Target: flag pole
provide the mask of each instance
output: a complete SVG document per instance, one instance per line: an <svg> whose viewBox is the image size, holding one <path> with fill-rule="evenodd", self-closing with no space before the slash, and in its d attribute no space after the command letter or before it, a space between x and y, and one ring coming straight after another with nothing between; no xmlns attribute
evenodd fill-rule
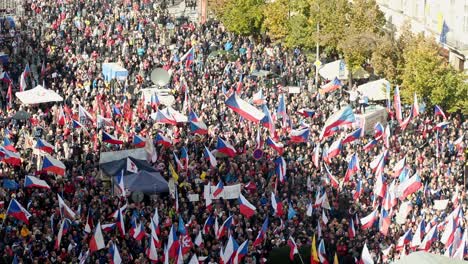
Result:
<svg viewBox="0 0 468 264"><path fill-rule="evenodd" d="M1 225L0 226L2 229L4 224L5 223L6 219L8 216L8 212L11 205L11 203L13 199L11 199L9 205L5 214L5 216L3 220Z"/></svg>
<svg viewBox="0 0 468 264"><path fill-rule="evenodd" d="M306 264L304 262L301 255L300 252L298 252L299 257L302 264ZM298 250L299 251L299 250Z"/></svg>

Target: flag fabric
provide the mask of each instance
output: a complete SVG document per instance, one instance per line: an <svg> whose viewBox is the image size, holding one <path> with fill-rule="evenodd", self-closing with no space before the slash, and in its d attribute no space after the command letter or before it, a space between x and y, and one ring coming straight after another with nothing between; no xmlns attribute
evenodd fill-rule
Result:
<svg viewBox="0 0 468 264"><path fill-rule="evenodd" d="M288 220L290 220L296 216L296 210L295 212L293 205L292 207L291 201L288 206Z"/></svg>
<svg viewBox="0 0 468 264"><path fill-rule="evenodd" d="M364 264L374 264L374 262L372 256L371 256L367 246L367 243L365 243L361 254L361 263Z"/></svg>
<svg viewBox="0 0 468 264"><path fill-rule="evenodd" d="M233 93L225 102L228 108L232 109L233 111L237 113L245 119L255 123L259 123L265 116L265 114L264 113L240 98L238 96L236 93Z"/></svg>
<svg viewBox="0 0 468 264"><path fill-rule="evenodd" d="M264 221L260 230L259 231L257 236L252 245L255 249L256 246L261 244L265 238L266 233L268 229L269 221L267 216Z"/></svg>
<svg viewBox="0 0 468 264"><path fill-rule="evenodd" d="M266 101L264 95L263 96L263 91L261 88L257 93L253 94L252 99L252 103L256 105L260 105L265 104Z"/></svg>
<svg viewBox="0 0 468 264"><path fill-rule="evenodd" d="M359 159L357 153L354 153L350 160L348 164L348 167L344 178L344 182L348 182L350 180L351 176L358 172L360 170L359 163Z"/></svg>
<svg viewBox="0 0 468 264"><path fill-rule="evenodd" d="M54 173L58 175L65 175L65 170L66 168L64 164L60 161L48 155L44 156L42 164L42 170Z"/></svg>
<svg viewBox="0 0 468 264"><path fill-rule="evenodd" d="M173 143L171 139L162 135L159 133L158 133L155 139L156 143L168 148L168 147L172 146Z"/></svg>
<svg viewBox="0 0 468 264"><path fill-rule="evenodd" d="M79 121L72 119L72 126L74 129L83 128L84 128L84 125L79 122Z"/></svg>
<svg viewBox="0 0 468 264"><path fill-rule="evenodd" d="M290 236L287 243L290 248L290 252L289 256L291 261L295 260L294 259L294 255L296 254L299 254L297 245L294 240L292 236Z"/></svg>
<svg viewBox="0 0 468 264"><path fill-rule="evenodd" d="M299 109L297 112L304 117L314 117L316 113L316 111L312 109Z"/></svg>
<svg viewBox="0 0 468 264"><path fill-rule="evenodd" d="M316 245L316 241L315 234L314 234L312 239L311 250L311 256L310 263L313 264L319 264L320 262L320 260L317 251Z"/></svg>
<svg viewBox="0 0 468 264"><path fill-rule="evenodd" d="M44 140L43 140L39 138L37 141L35 148L41 150L50 154L54 152L55 147L49 143Z"/></svg>
<svg viewBox="0 0 468 264"><path fill-rule="evenodd" d="M152 117L156 123L163 124L167 124L175 126L177 125L177 120L172 116L168 113L167 109L166 107L165 111L158 110L155 114L152 114Z"/></svg>
<svg viewBox="0 0 468 264"><path fill-rule="evenodd" d="M418 94L414 93L414 97L412 109L412 116L413 118L417 117L420 113L419 105L417 95Z"/></svg>
<svg viewBox="0 0 468 264"><path fill-rule="evenodd" d="M400 237L397 244L396 249L399 250L403 249L404 246L410 243L413 237L411 231L411 229L408 229L403 236Z"/></svg>
<svg viewBox="0 0 468 264"><path fill-rule="evenodd" d="M363 129L362 128L358 128L358 129L346 135L344 139L342 140L342 144L349 143L350 143L356 140L361 138Z"/></svg>
<svg viewBox="0 0 468 264"><path fill-rule="evenodd" d="M208 134L208 129L206 125L203 121L190 121L190 131L194 134L203 135Z"/></svg>
<svg viewBox="0 0 468 264"><path fill-rule="evenodd" d="M110 264L121 264L122 262L122 260L119 252L117 247L118 246L113 243L111 243L111 245L109 247L109 253L111 257L110 260Z"/></svg>
<svg viewBox="0 0 468 264"><path fill-rule="evenodd" d="M136 134L134 134L132 142L133 146L138 147L136 148L141 148L145 147L146 143L146 139Z"/></svg>
<svg viewBox="0 0 468 264"><path fill-rule="evenodd" d="M221 153L225 154L230 157L235 157L237 152L236 153L236 149L228 142L223 140L222 138L218 137L217 145L217 149L219 153Z"/></svg>
<svg viewBox="0 0 468 264"><path fill-rule="evenodd" d="M318 255L321 263L324 264L328 264L328 260L326 251L324 241L322 238L321 240L318 247Z"/></svg>
<svg viewBox="0 0 468 264"><path fill-rule="evenodd" d="M398 188L401 194L399 198L402 201L407 197L412 194L419 190L422 186L422 182L417 172L411 178L407 179L402 183L400 185Z"/></svg>
<svg viewBox="0 0 468 264"><path fill-rule="evenodd" d="M327 165L325 163L325 168L328 178L329 182L330 180L330 185L334 187L332 188L339 188L339 183L337 179L333 176L329 169Z"/></svg>
<svg viewBox="0 0 468 264"><path fill-rule="evenodd" d="M353 218L350 218L350 219L348 227L348 235L349 239L353 239L356 235L356 234Z"/></svg>
<svg viewBox="0 0 468 264"><path fill-rule="evenodd" d="M271 204L273 208L276 215L280 217L283 215L282 203L277 201L277 199L274 193L272 191L271 196Z"/></svg>
<svg viewBox="0 0 468 264"><path fill-rule="evenodd" d="M17 200L13 198L10 202L6 214L15 218L27 224L29 224L29 219L31 216L31 215Z"/></svg>
<svg viewBox="0 0 468 264"><path fill-rule="evenodd" d="M219 229L217 234L217 238L218 240L222 238L223 237L228 234L228 230L230 230L232 223L233 219L232 216L229 216L223 223Z"/></svg>
<svg viewBox="0 0 468 264"><path fill-rule="evenodd" d="M137 173L139 172L138 167L134 161L129 157L127 157L126 162L126 169L128 172Z"/></svg>
<svg viewBox="0 0 468 264"><path fill-rule="evenodd" d="M441 122L435 125L436 126L432 129L440 131L441 130L447 128L450 123L451 122L449 122L443 121L445 122Z"/></svg>
<svg viewBox="0 0 468 264"><path fill-rule="evenodd" d="M20 76L19 83L19 92L22 92L26 90L27 86L27 84L24 72L22 72Z"/></svg>
<svg viewBox="0 0 468 264"><path fill-rule="evenodd" d="M437 235L438 237L437 230L437 225L434 225L429 231L424 238L419 247L419 249L426 251L428 251L430 248L433 242L437 240Z"/></svg>
<svg viewBox="0 0 468 264"><path fill-rule="evenodd" d="M235 264L240 264L243 258L248 254L248 250L249 240L245 240L237 249L234 255L232 263Z"/></svg>
<svg viewBox="0 0 468 264"><path fill-rule="evenodd" d="M255 206L254 206L241 194L239 194L240 212L242 214L246 217L249 218L253 216L255 214L256 210Z"/></svg>
<svg viewBox="0 0 468 264"><path fill-rule="evenodd" d="M119 145L123 144L123 141L118 139L113 136L109 134L104 131L102 131L102 142L108 143L110 144Z"/></svg>
<svg viewBox="0 0 468 264"><path fill-rule="evenodd" d="M426 229L426 224L424 220L424 218L418 225L418 226L414 234L411 239L411 242L410 247L412 248L416 248L421 245Z"/></svg>
<svg viewBox="0 0 468 264"><path fill-rule="evenodd" d="M33 176L26 176L24 183L24 187L27 188L38 188L51 189L49 185L48 185L46 181L40 179Z"/></svg>
<svg viewBox="0 0 468 264"><path fill-rule="evenodd" d="M283 157L279 157L274 161L275 165L275 172L280 182L283 183L286 181L286 176L287 166L286 162Z"/></svg>
<svg viewBox="0 0 468 264"><path fill-rule="evenodd" d="M323 128L320 134L320 140L322 140L332 135L333 133L333 129L337 128L337 127L355 122L355 116L351 107L351 106L348 105L333 114L327 119Z"/></svg>
<svg viewBox="0 0 468 264"><path fill-rule="evenodd" d="M69 220L74 220L76 215L72 210L65 202L59 194L57 194L59 206L60 212L62 217L65 217L71 219Z"/></svg>
<svg viewBox="0 0 468 264"><path fill-rule="evenodd" d="M122 197L126 197L126 193L124 185L124 172L122 169L121 172L117 177L117 183ZM128 163L127 165L127 171L128 169Z"/></svg>
<svg viewBox="0 0 468 264"><path fill-rule="evenodd" d="M64 235L66 235L66 234L70 228L71 222L70 224L70 220L66 219L63 219L60 225L59 231L57 235L57 239L56 239L54 248L55 250L59 250L60 248L61 240Z"/></svg>
<svg viewBox="0 0 468 264"><path fill-rule="evenodd" d="M290 135L290 142L299 143L307 143L309 138L310 130L309 128L304 128L306 129L296 130L291 130Z"/></svg>
<svg viewBox="0 0 468 264"><path fill-rule="evenodd" d="M322 86L320 92L323 94L335 91L343 86L342 82L336 77L335 76L334 80Z"/></svg>
<svg viewBox="0 0 468 264"><path fill-rule="evenodd" d="M324 160L330 162L331 159L337 156L341 153L342 147L342 143L341 139L338 139L331 144L327 151L325 157L324 155Z"/></svg>
<svg viewBox="0 0 468 264"><path fill-rule="evenodd" d="M361 225L362 225L361 228L363 229L367 229L373 226L374 223L377 218L378 212L376 208L375 210L368 215L363 218L360 219Z"/></svg>
<svg viewBox="0 0 468 264"><path fill-rule="evenodd" d="M262 107L262 111L264 115L264 116L260 121L261 125L269 130L270 135L274 135L275 131L275 125L273 119L269 110L266 104L265 103Z"/></svg>
<svg viewBox="0 0 468 264"><path fill-rule="evenodd" d="M398 177L401 173L406 165L406 157L404 157L395 164L393 171L393 177Z"/></svg>
<svg viewBox="0 0 468 264"><path fill-rule="evenodd" d="M198 247L202 247L204 243L203 240L202 236L202 232L200 231L199 231L195 239L194 244L198 246Z"/></svg>
<svg viewBox="0 0 468 264"><path fill-rule="evenodd" d="M166 258L170 257L171 258L175 258L177 255L177 250L179 247L179 241L176 232L174 231L174 227L175 226L171 225L170 234L169 232L168 240L167 244L168 256L166 255Z"/></svg>
<svg viewBox="0 0 468 264"><path fill-rule="evenodd" d="M94 234L91 238L90 242L89 243L89 247L90 253L92 253L101 249L105 248L104 238L102 234L101 226L100 222L98 222Z"/></svg>
<svg viewBox="0 0 468 264"><path fill-rule="evenodd" d="M374 137L377 138L381 137L383 134L384 133L384 129L383 125L379 122L377 122L374 127Z"/></svg>
<svg viewBox="0 0 468 264"><path fill-rule="evenodd" d="M213 197L215 198L223 192L224 188L224 183L220 180L216 186L216 188L214 192L213 193Z"/></svg>
<svg viewBox="0 0 468 264"><path fill-rule="evenodd" d="M434 115L437 116L441 116L445 121L447 118L441 107L437 105L435 105L434 108Z"/></svg>
<svg viewBox="0 0 468 264"><path fill-rule="evenodd" d="M210 150L205 146L204 155L206 160L207 158L210 162L211 167L217 167L217 161L216 159Z"/></svg>
<svg viewBox="0 0 468 264"><path fill-rule="evenodd" d="M274 149L279 155L282 155L284 151L284 147L282 143L278 143L274 141L271 137L268 137L266 141L266 144L270 147Z"/></svg>
<svg viewBox="0 0 468 264"><path fill-rule="evenodd" d="M212 215L209 215L205 221L203 228L203 234L209 234L209 232L212 226L214 225L215 219Z"/></svg>
<svg viewBox="0 0 468 264"><path fill-rule="evenodd" d="M385 236L387 236L389 227L390 227L392 214L391 208L390 211L386 210L383 205L381 208L381 209L379 225L380 233L381 233Z"/></svg>

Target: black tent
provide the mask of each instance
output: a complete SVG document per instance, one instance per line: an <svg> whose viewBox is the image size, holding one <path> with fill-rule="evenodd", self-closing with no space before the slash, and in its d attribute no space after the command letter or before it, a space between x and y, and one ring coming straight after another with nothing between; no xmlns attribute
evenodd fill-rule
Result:
<svg viewBox="0 0 468 264"><path fill-rule="evenodd" d="M161 175L161 174L152 167L148 162L128 157L137 167L137 173L127 171L127 157L122 159L100 164L100 169L107 175L114 178L113 180L114 184L118 184L116 177L120 175L123 169L124 173L124 182L125 188L131 191L137 191L142 192L148 194L161 193L165 193L169 192L168 183Z"/></svg>

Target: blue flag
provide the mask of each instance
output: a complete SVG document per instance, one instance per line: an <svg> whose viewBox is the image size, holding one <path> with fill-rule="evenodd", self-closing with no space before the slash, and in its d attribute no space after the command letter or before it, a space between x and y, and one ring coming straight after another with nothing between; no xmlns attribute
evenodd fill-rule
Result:
<svg viewBox="0 0 468 264"><path fill-rule="evenodd" d="M11 190L17 190L18 188L18 182L17 184L14 180L4 179L3 182L3 188Z"/></svg>
<svg viewBox="0 0 468 264"><path fill-rule="evenodd" d="M289 220L296 216L296 212L293 207L291 203L289 203L288 210L288 220Z"/></svg>

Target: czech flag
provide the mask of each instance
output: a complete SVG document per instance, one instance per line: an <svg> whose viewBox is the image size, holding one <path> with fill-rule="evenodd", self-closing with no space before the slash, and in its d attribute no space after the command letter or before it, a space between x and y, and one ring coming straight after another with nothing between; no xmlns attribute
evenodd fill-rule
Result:
<svg viewBox="0 0 468 264"><path fill-rule="evenodd" d="M216 186L216 190L213 193L213 197L215 198L219 195L221 194L224 189L224 183L220 180Z"/></svg>
<svg viewBox="0 0 468 264"><path fill-rule="evenodd" d="M377 145L377 140L373 139L363 147L363 149L366 153L367 152L375 146Z"/></svg>
<svg viewBox="0 0 468 264"><path fill-rule="evenodd" d="M384 131L384 129L383 125L379 122L378 121L374 127L374 137L377 138L378 138L383 135Z"/></svg>
<svg viewBox="0 0 468 264"><path fill-rule="evenodd" d="M378 212L376 208L373 212L363 218L360 219L361 225L362 225L361 228L363 229L367 229L373 226L374 223L377 218L378 214Z"/></svg>
<svg viewBox="0 0 468 264"><path fill-rule="evenodd" d="M318 255L321 263L326 264L328 264L328 259L325 248L324 240L322 238L321 240L318 247Z"/></svg>
<svg viewBox="0 0 468 264"><path fill-rule="evenodd" d="M326 171L329 181L330 179L330 183L334 188L338 188L339 187L339 183L337 179L333 176L329 170L328 166L326 164L325 166Z"/></svg>
<svg viewBox="0 0 468 264"><path fill-rule="evenodd" d="M116 245L112 243L109 247L109 253L111 257L110 262L110 264L121 264L122 262L122 260L120 254Z"/></svg>
<svg viewBox="0 0 468 264"><path fill-rule="evenodd" d="M443 117L444 120L448 119L447 118L441 107L440 107L437 105L435 105L434 110L434 115L437 116L439 115Z"/></svg>
<svg viewBox="0 0 468 264"><path fill-rule="evenodd" d="M90 241L89 244L89 250L91 253L99 250L105 248L104 238L102 234L101 225L99 221L98 224L96 227L94 235L92 236Z"/></svg>
<svg viewBox="0 0 468 264"><path fill-rule="evenodd" d="M306 129L298 130L292 130L290 133L290 142L300 143L304 143L308 141L309 133L310 135L310 131L307 127Z"/></svg>
<svg viewBox="0 0 468 264"><path fill-rule="evenodd" d="M203 121L190 121L190 131L195 134L203 135L208 134L208 129L206 125Z"/></svg>
<svg viewBox="0 0 468 264"><path fill-rule="evenodd" d="M256 108L245 101L238 97L236 93L235 93L229 97L225 102L227 106L235 112L242 116L244 118L255 123L257 123L265 117L265 114L261 111Z"/></svg>
<svg viewBox="0 0 468 264"><path fill-rule="evenodd" d="M321 87L321 93L324 94L335 91L343 86L342 82L336 77L334 77L336 78L332 81L326 84Z"/></svg>
<svg viewBox="0 0 468 264"><path fill-rule="evenodd" d="M3 139L3 148L12 152L18 152L14 146L11 142L9 138L5 135Z"/></svg>
<svg viewBox="0 0 468 264"><path fill-rule="evenodd" d="M241 193L239 196L240 209L240 213L244 215L244 216L248 218L252 217L255 213L256 209Z"/></svg>
<svg viewBox="0 0 468 264"><path fill-rule="evenodd" d="M38 139L35 148L38 149L39 149L50 154L52 154L54 151L54 146L44 140L40 139Z"/></svg>
<svg viewBox="0 0 468 264"><path fill-rule="evenodd" d="M266 217L263 224L262 223L262 228L260 229L258 234L255 240L252 245L254 247L261 244L263 241L266 233L268 229L269 222L268 217Z"/></svg>
<svg viewBox="0 0 468 264"><path fill-rule="evenodd" d="M398 161L395 165L393 171L393 177L398 177L401 173L405 167L406 165L406 157L404 157L404 158Z"/></svg>
<svg viewBox="0 0 468 264"><path fill-rule="evenodd" d="M282 143L277 143L270 137L268 137L266 141L266 144L272 148L280 155L282 155L284 152L284 148Z"/></svg>
<svg viewBox="0 0 468 264"><path fill-rule="evenodd" d="M58 194L57 194L59 206L60 212L62 217L64 217L74 220L76 216L75 212L73 212L71 208L66 204L62 197Z"/></svg>
<svg viewBox="0 0 468 264"><path fill-rule="evenodd" d="M74 129L81 128L85 127L78 121L73 119L72 120L72 125Z"/></svg>
<svg viewBox="0 0 468 264"><path fill-rule="evenodd" d="M353 219L351 217L350 219L348 229L348 235L349 239L353 239L356 235L356 233Z"/></svg>
<svg viewBox="0 0 468 264"><path fill-rule="evenodd" d="M408 229L402 237L398 240L398 245L397 243L396 249L399 250L403 249L404 245L405 245L411 242L413 235L412 237L411 229Z"/></svg>
<svg viewBox="0 0 468 264"><path fill-rule="evenodd" d="M10 204L6 213L6 214L15 218L27 224L29 224L29 219L31 216L31 215L16 199L12 199L10 202Z"/></svg>
<svg viewBox="0 0 468 264"><path fill-rule="evenodd" d="M439 131L446 128L451 123L449 122L445 122L447 121L443 122L436 124L436 126L432 129L436 130L440 130Z"/></svg>
<svg viewBox="0 0 468 264"><path fill-rule="evenodd" d="M328 161L329 161L333 158L337 156L341 153L342 147L342 143L341 139L337 139L339 140L334 141L331 145L327 151L326 156L323 158Z"/></svg>
<svg viewBox="0 0 468 264"><path fill-rule="evenodd" d="M142 137L137 135L138 134L134 134L133 138L132 143L135 147L140 148L145 147L146 143L146 139Z"/></svg>
<svg viewBox="0 0 468 264"><path fill-rule="evenodd" d="M301 109L297 111L298 113L304 117L314 117L316 112L314 111L316 110L308 109Z"/></svg>
<svg viewBox="0 0 468 264"><path fill-rule="evenodd" d="M237 264L241 263L242 259L248 254L248 250L249 240L245 240L238 248L234 254L233 260L233 264Z"/></svg>
<svg viewBox="0 0 468 264"><path fill-rule="evenodd" d="M344 182L345 182L349 181L350 177L360 170L359 165L359 160L357 155L355 152L351 158L344 178Z"/></svg>
<svg viewBox="0 0 468 264"><path fill-rule="evenodd" d="M417 172L411 178L407 179L399 186L399 190L401 194L399 198L402 201L407 197L412 194L419 190L422 186L422 182Z"/></svg>
<svg viewBox="0 0 468 264"><path fill-rule="evenodd" d="M354 122L355 122L355 116L351 107L348 105L335 113L328 118L322 130L320 137L321 140L330 136L333 134L333 129L343 125L350 124Z"/></svg>
<svg viewBox="0 0 468 264"><path fill-rule="evenodd" d="M283 206L281 202L278 202L276 197L274 193L272 191L271 196L271 204L273 208L276 215L280 217L283 215Z"/></svg>
<svg viewBox="0 0 468 264"><path fill-rule="evenodd" d="M204 154L205 158L205 159L209 159L211 166L212 167L216 167L217 165L217 161L216 159L210 150L205 146Z"/></svg>
<svg viewBox="0 0 468 264"><path fill-rule="evenodd" d="M22 161L21 158L20 154L13 152L8 150L3 147L0 147L0 156L3 156L3 161L13 166L20 166Z"/></svg>
<svg viewBox="0 0 468 264"><path fill-rule="evenodd" d="M48 185L46 181L40 179L33 176L26 176L24 183L24 187L27 188L38 188L51 189L49 185Z"/></svg>
<svg viewBox="0 0 468 264"><path fill-rule="evenodd" d="M253 94L252 101L252 103L256 105L260 105L265 104L266 101L264 95L263 97L263 92L261 88L257 93Z"/></svg>
<svg viewBox="0 0 468 264"><path fill-rule="evenodd" d="M342 141L343 144L352 142L356 140L361 138L362 132L362 128L358 128L358 129L352 132L347 135L346 136Z"/></svg>
<svg viewBox="0 0 468 264"><path fill-rule="evenodd" d="M438 235L437 230L437 225L434 225L426 235L424 238L424 239L419 247L419 249L426 251L428 251L430 248L433 242L437 240Z"/></svg>
<svg viewBox="0 0 468 264"><path fill-rule="evenodd" d="M116 223L112 223L110 224L106 224L102 225L102 230L105 232L111 232L115 229Z"/></svg>
<svg viewBox="0 0 468 264"><path fill-rule="evenodd" d="M179 241L176 232L174 231L174 227L172 224L171 227L170 232L168 238L167 247L170 259L171 258L175 258L177 255L177 250L179 247Z"/></svg>
<svg viewBox="0 0 468 264"><path fill-rule="evenodd" d="M424 220L424 218L418 225L418 226L414 235L411 240L411 244L410 246L415 249L417 246L421 245L422 240L424 236L426 228L426 224Z"/></svg>
<svg viewBox="0 0 468 264"><path fill-rule="evenodd" d="M153 121L154 119L156 123L173 125L177 125L177 121L171 116L166 115L166 113L160 110L158 110L155 115L153 113L152 115Z"/></svg>
<svg viewBox="0 0 468 264"><path fill-rule="evenodd" d="M209 234L210 228L214 225L215 219L212 215L209 215L204 224L203 229L203 234Z"/></svg>
<svg viewBox="0 0 468 264"><path fill-rule="evenodd" d="M268 129L270 133L270 135L273 135L275 131L275 127L273 119L268 108L266 104L265 103L262 107L262 108L264 115L260 122L262 125L264 127Z"/></svg>
<svg viewBox="0 0 468 264"><path fill-rule="evenodd" d="M229 229L231 228L232 222L232 216L229 216L223 223L221 227L220 227L218 231L217 238L219 240L227 234Z"/></svg>
<svg viewBox="0 0 468 264"><path fill-rule="evenodd" d="M110 144L114 144L119 145L123 144L123 141L116 138L109 134L104 131L102 131L102 141Z"/></svg>
<svg viewBox="0 0 468 264"><path fill-rule="evenodd" d="M379 224L380 228L380 232L385 236L388 234L388 230L390 226L391 220L391 210L390 212L384 209L384 208L382 205L380 219Z"/></svg>
<svg viewBox="0 0 468 264"><path fill-rule="evenodd" d="M48 156L44 156L42 167L42 170L53 173L64 176L66 167L65 166L62 162L47 155Z"/></svg>
<svg viewBox="0 0 468 264"><path fill-rule="evenodd" d="M236 155L236 151L234 147L230 144L219 137L218 136L217 147L218 152L228 155L229 157L233 157Z"/></svg>
<svg viewBox="0 0 468 264"><path fill-rule="evenodd" d="M362 183L361 179L359 179L356 185L356 190L354 194L353 193L353 198L354 200L358 200L362 193Z"/></svg>
<svg viewBox="0 0 468 264"><path fill-rule="evenodd" d="M286 172L287 168L286 166L286 162L283 157L278 157L275 161L275 170L276 174L278 177L280 182L283 183L286 181Z"/></svg>
<svg viewBox="0 0 468 264"><path fill-rule="evenodd" d="M156 140L156 144L159 144L166 148L170 147L173 143L171 139L162 135L159 133L158 133L155 139Z"/></svg>
<svg viewBox="0 0 468 264"><path fill-rule="evenodd" d="M160 105L160 101L158 95L155 93L154 92L151 96L150 100L150 104L153 109L158 109L156 108Z"/></svg>

